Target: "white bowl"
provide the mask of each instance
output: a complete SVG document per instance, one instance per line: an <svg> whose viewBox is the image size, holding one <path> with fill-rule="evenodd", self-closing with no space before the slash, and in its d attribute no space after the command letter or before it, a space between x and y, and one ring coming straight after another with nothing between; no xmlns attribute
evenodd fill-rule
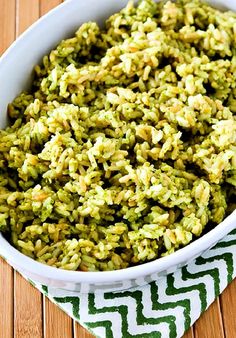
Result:
<svg viewBox="0 0 236 338"><path fill-rule="evenodd" d="M68 0L32 25L8 50L0 59L0 126L4 127L6 123L6 107L30 82L33 66L41 60L42 56L48 53L60 40L71 35L82 23L92 20L102 24L109 15L118 11L127 4L127 0L114 1L110 0L88 0L84 1ZM117 290L126 289L130 287L145 284L156 279L161 276L175 271L179 267L183 266L215 244L227 234L236 227L236 210L230 216L208 233L187 246L170 255L145 264L121 270L108 272L84 272L60 270L37 262L19 252L5 240L0 233L0 253L11 265L28 278L40 283L69 290L77 290L83 292L96 292L100 290ZM222 6L236 11L236 2L229 0L208 1L213 5Z"/></svg>

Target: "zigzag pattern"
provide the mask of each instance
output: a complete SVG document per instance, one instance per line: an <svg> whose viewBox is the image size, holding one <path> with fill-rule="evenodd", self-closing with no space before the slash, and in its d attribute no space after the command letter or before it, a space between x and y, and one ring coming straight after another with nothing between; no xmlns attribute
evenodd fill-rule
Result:
<svg viewBox="0 0 236 338"><path fill-rule="evenodd" d="M83 294L61 290L57 290L36 284L36 286L73 318L77 320L98 337L115 338L146 338L174 338L181 337L184 333L197 319L200 315L214 300L232 280L236 275L236 266L233 265L236 260L236 229L220 242L201 256L183 268L170 275L161 278L157 281L144 286L138 286L132 289L115 293Z"/></svg>

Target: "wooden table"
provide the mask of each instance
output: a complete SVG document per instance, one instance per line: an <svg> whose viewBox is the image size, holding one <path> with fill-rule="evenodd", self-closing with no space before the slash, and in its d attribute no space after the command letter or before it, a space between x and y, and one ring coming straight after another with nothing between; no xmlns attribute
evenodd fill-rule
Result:
<svg viewBox="0 0 236 338"><path fill-rule="evenodd" d="M92 335L88 333L41 294L0 258L0 338L73 338L92 338ZM0 54L12 43L17 36L42 15L59 4L62 0L0 0ZM236 279L203 315L183 338L232 338L236 337Z"/></svg>

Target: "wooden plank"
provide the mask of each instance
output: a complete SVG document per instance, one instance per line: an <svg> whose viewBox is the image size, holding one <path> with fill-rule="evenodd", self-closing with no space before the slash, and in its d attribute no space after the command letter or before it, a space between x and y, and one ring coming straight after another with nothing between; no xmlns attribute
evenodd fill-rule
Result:
<svg viewBox="0 0 236 338"><path fill-rule="evenodd" d="M223 338L225 337L221 313L220 303L219 302L219 297L209 308L206 312L202 314L202 315L194 325L194 332L195 338Z"/></svg>
<svg viewBox="0 0 236 338"><path fill-rule="evenodd" d="M76 322L74 320L74 338L95 338L93 337L95 336L90 333L84 328Z"/></svg>
<svg viewBox="0 0 236 338"><path fill-rule="evenodd" d="M16 271L14 274L14 286L15 284L14 293L14 338L43 338L42 321L42 295L27 281L20 275Z"/></svg>
<svg viewBox="0 0 236 338"><path fill-rule="evenodd" d="M9 0L7 1L0 1L0 51L0 55L4 52L7 47L14 41L15 37L15 0Z"/></svg>
<svg viewBox="0 0 236 338"><path fill-rule="evenodd" d="M71 318L55 305L49 301L45 296L44 299L44 338L60 338L58 337L65 338L73 338L73 323Z"/></svg>
<svg viewBox="0 0 236 338"><path fill-rule="evenodd" d="M39 15L39 7L40 0L16 0L16 34L17 36L27 29L32 23L38 19Z"/></svg>
<svg viewBox="0 0 236 338"><path fill-rule="evenodd" d="M2 294L0 298L0 338L13 338L13 318L14 308L13 295L14 291L13 274L13 270L1 257L0 259L0 286L1 294Z"/></svg>
<svg viewBox="0 0 236 338"><path fill-rule="evenodd" d="M236 319L235 321L236 315L236 279L228 286L220 297L220 301L221 305L223 322L224 326L225 334L226 338L231 338L236 336Z"/></svg>
<svg viewBox="0 0 236 338"><path fill-rule="evenodd" d="M40 3L40 14L41 16L45 14L50 10L57 6L58 5L63 1L59 0L41 0Z"/></svg>
<svg viewBox="0 0 236 338"><path fill-rule="evenodd" d="M183 338L194 338L194 334L192 326L184 335Z"/></svg>

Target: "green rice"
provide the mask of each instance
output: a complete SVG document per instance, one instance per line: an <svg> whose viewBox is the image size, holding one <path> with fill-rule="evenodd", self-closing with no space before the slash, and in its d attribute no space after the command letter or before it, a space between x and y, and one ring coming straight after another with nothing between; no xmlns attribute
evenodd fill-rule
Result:
<svg viewBox="0 0 236 338"><path fill-rule="evenodd" d="M120 12L112 15L101 30L95 22L84 23L72 38L62 41L49 55L44 57L41 65L35 67L35 78L31 90L20 94L8 107L10 125L0 133L0 229L15 247L23 253L42 263L69 270L98 271L119 269L146 262L172 253L219 224L235 207L236 163L236 43L236 14L229 12L221 12L198 0L156 3L151 0L143 0L136 6L131 2Z"/></svg>

